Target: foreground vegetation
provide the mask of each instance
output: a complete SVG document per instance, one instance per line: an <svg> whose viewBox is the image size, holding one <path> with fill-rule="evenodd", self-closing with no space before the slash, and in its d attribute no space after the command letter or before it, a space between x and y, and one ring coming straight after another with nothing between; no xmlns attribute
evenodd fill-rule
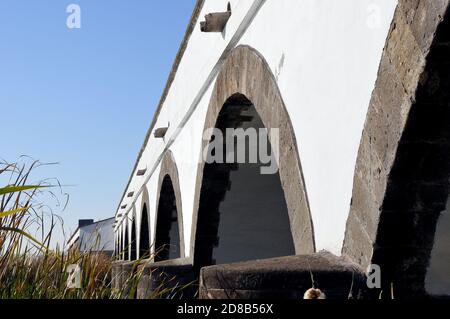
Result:
<svg viewBox="0 0 450 319"><path fill-rule="evenodd" d="M138 284L143 272L143 268L140 262L136 262L133 272L122 279L122 288L113 290L111 274L114 260L104 255L92 252L82 253L76 250L66 251L64 247L51 248L52 244L52 236L58 226L62 227L62 222L53 211L48 203L44 205L40 200L57 199L57 207L63 207L57 198L63 195L61 187L57 181L53 181L56 187L46 180L35 183L29 183L32 172L43 165L39 162L23 163L11 163L0 162L0 183L7 186L0 187L0 299L42 299L77 298L75 299L135 298ZM79 288L69 288L67 284L69 275L67 271L70 265L78 265L81 269L81 284ZM159 293L155 292L149 298L159 297ZM167 291L161 288L160 293L167 295Z"/></svg>

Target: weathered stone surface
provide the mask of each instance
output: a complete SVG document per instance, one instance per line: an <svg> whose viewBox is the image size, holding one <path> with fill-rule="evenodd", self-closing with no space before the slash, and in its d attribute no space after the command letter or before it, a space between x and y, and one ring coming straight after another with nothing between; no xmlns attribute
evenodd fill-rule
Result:
<svg viewBox="0 0 450 319"><path fill-rule="evenodd" d="M122 262L121 265L121 281L120 292L121 290L123 296L127 296L129 298L135 298L136 296L132 294L132 286L133 284L130 279L135 267L135 263L133 262Z"/></svg>
<svg viewBox="0 0 450 319"><path fill-rule="evenodd" d="M121 289L120 288L122 285L122 279L121 275L122 271L121 263L123 262L116 262L112 264L111 275L112 280L111 284L113 289L117 291Z"/></svg>
<svg viewBox="0 0 450 319"><path fill-rule="evenodd" d="M431 45L435 37L435 32L439 23L444 15L448 3L446 0L424 1L420 1L414 0L410 10L412 16L409 21L407 21L419 47L424 55L428 53Z"/></svg>
<svg viewBox="0 0 450 319"><path fill-rule="evenodd" d="M406 18L401 5L399 5L395 19L394 25L389 36L389 40L385 48L385 51L397 74L403 87L408 94L413 94L417 86L420 74L422 73L422 68L425 62L423 50L419 46ZM413 20L415 22L416 15Z"/></svg>
<svg viewBox="0 0 450 319"><path fill-rule="evenodd" d="M290 299L302 299L305 292L314 286L322 290L326 295L328 299L344 299L361 297L364 291L365 281L364 272L355 264L343 258L339 258L327 252L323 252L315 254L285 257L224 265L206 267L201 270L199 296L203 299L215 299L219 298L232 299L259 299L263 298Z"/></svg>
<svg viewBox="0 0 450 319"><path fill-rule="evenodd" d="M366 269L371 263L373 251L373 243L375 239L370 236L366 230L363 223L361 223L356 212L354 208L353 208L350 213L347 223L346 231L345 244L343 248L343 254L351 257L351 259Z"/></svg>
<svg viewBox="0 0 450 319"><path fill-rule="evenodd" d="M184 259L178 259L161 262L148 264L146 264L144 274L148 275L142 279L143 283L142 285L150 293L146 297L161 299L171 298L172 299L192 299L197 293L197 289L198 289L196 277L190 260Z"/></svg>
<svg viewBox="0 0 450 319"><path fill-rule="evenodd" d="M448 44L450 36L450 22L449 1L400 0L385 47L362 138L355 171L353 197L347 227L343 253L365 268L371 263L379 264L382 268L383 290L390 290L393 284L397 299L424 296L424 278L434 240L435 227L440 212L444 210L450 190L449 180L450 175L450 62Z"/></svg>
<svg viewBox="0 0 450 319"><path fill-rule="evenodd" d="M137 299L148 299L152 294L151 280L151 276L150 272L146 269L145 269L138 283L137 292Z"/></svg>

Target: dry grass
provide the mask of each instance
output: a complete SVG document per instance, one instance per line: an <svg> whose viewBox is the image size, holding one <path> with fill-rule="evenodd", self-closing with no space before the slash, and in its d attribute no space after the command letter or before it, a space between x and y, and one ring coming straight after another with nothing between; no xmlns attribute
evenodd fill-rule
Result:
<svg viewBox="0 0 450 319"><path fill-rule="evenodd" d="M143 268L138 260L133 271L124 278L124 284L119 290L113 289L111 283L111 275L114 260L102 254L90 252L84 253L77 251L67 251L59 246L51 248L52 236L57 226L63 222L51 211L49 203L39 202L42 198L56 200L58 208L64 207L58 198L65 195L61 192L61 185L55 180L53 185L46 181L29 184L31 173L43 165L38 162L9 164L5 162L0 162L0 185L6 185L0 188L0 298L8 299L123 299L135 297L139 281L143 273ZM66 272L68 265L77 264L81 269L81 288L73 289L67 288L68 273ZM149 298L153 298L169 294L162 286L160 291L154 291ZM57 188L58 194L54 193Z"/></svg>

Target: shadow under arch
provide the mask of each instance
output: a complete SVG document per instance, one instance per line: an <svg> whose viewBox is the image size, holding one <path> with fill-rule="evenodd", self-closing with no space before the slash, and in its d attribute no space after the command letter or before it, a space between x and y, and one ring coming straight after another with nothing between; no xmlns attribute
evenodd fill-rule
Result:
<svg viewBox="0 0 450 319"><path fill-rule="evenodd" d="M149 259L150 255L150 232L149 221L147 205L148 204L144 203L141 216L140 238L139 253L139 258Z"/></svg>
<svg viewBox="0 0 450 319"><path fill-rule="evenodd" d="M222 123L227 127L237 127L246 121L242 111L252 106L260 121L262 126L270 131L273 127L279 129L279 182L284 198L290 226L295 254L306 254L315 252L313 228L294 131L289 117L274 77L264 58L253 48L246 46L238 46L230 54L222 67L216 81L205 120L204 131L221 124L221 111L226 107L233 110L231 115L227 113L229 123ZM218 218L219 214L215 214L226 191L229 187L228 182L229 175L232 168L224 166L219 168L206 165L203 156L203 150L207 149L210 139L205 139L202 144L202 153L197 172L192 227L190 252L194 259L194 264L197 269L214 262L212 256L212 251L217 244ZM202 195L207 188L217 189L215 196L215 203L211 204L213 216L208 216L208 207L201 200L207 197ZM216 178L205 178L205 173L209 175L211 168Z"/></svg>
<svg viewBox="0 0 450 319"><path fill-rule="evenodd" d="M123 248L124 252L123 254L123 258L126 262L127 261L130 259L130 251L129 236L128 227L128 223L126 223L125 230Z"/></svg>
<svg viewBox="0 0 450 319"><path fill-rule="evenodd" d="M120 245L121 241L120 236L120 230L115 233L114 246L114 256L113 256L116 261L119 260L120 260Z"/></svg>
<svg viewBox="0 0 450 319"><path fill-rule="evenodd" d="M172 153L169 149L164 156L161 165L158 186L158 193L155 226L155 235L154 244L155 248L154 261L157 262L172 259L184 258L183 216L182 213L181 194L178 176L178 170Z"/></svg>
<svg viewBox="0 0 450 319"><path fill-rule="evenodd" d="M136 216L136 212L134 207L131 219L131 234L130 253L130 260L132 260L132 261L137 259L137 245L136 226L136 221L137 223Z"/></svg>
<svg viewBox="0 0 450 319"><path fill-rule="evenodd" d="M144 187L142 202L141 218L139 235L139 258L142 259L142 258L146 259L150 258L150 254L151 254L150 250L151 246L150 241L151 235L150 230L150 226L149 209L148 211L149 205L149 197L147 187Z"/></svg>
<svg viewBox="0 0 450 319"><path fill-rule="evenodd" d="M366 119L355 170L352 201L346 229L345 239L342 252L365 268L372 264L380 265L383 296L389 298L392 289L395 299L403 299L429 297L434 289L428 278L434 248L438 246L440 239L435 229L441 217L450 214L448 202L450 194L450 52L448 44L450 37L450 11L446 0L436 7L433 1L420 1L421 5L412 6L405 0L400 0L388 37L379 70L378 77ZM440 278L450 278L450 247L447 241L442 254L446 255L446 274ZM413 25L417 27L414 36L405 37ZM450 296L450 281L447 281L446 294ZM446 233L447 239L449 231L447 227Z"/></svg>

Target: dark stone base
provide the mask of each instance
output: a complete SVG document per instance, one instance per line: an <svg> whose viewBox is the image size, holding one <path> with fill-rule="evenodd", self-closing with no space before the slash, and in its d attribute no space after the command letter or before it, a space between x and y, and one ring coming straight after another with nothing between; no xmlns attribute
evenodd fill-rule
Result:
<svg viewBox="0 0 450 319"><path fill-rule="evenodd" d="M317 253L318 254L285 257L247 262L207 267L201 269L199 295L200 299L261 299L265 298L286 299L303 299L304 293L313 286L312 281L313 277L315 287L321 289L325 294L327 299L339 299L360 298L365 294L366 282L366 277L363 271L355 264L342 257L337 257L327 252Z"/></svg>
<svg viewBox="0 0 450 319"><path fill-rule="evenodd" d="M135 269L135 263L131 262L125 262L121 264L121 266L120 281L121 285L119 289L122 291L123 296L125 296L128 298L134 298L136 297L135 284L133 280L129 278L131 278L131 274L134 273Z"/></svg>
<svg viewBox="0 0 450 319"><path fill-rule="evenodd" d="M187 264L183 265L173 265L161 263L155 263L145 267L144 272L139 284L138 291L138 298L141 299L151 298L155 299L193 299L197 294L198 286L196 277L194 273L192 265Z"/></svg>
<svg viewBox="0 0 450 319"><path fill-rule="evenodd" d="M117 291L121 291L123 295L130 298L147 299L192 299L196 297L198 289L197 280L192 265L182 260L172 260L165 262L152 263L145 261L138 265L132 262L119 262L115 263L112 270L113 282L113 288ZM133 296L129 295L132 289L134 291ZM135 273L134 278L130 280L133 272Z"/></svg>
<svg viewBox="0 0 450 319"><path fill-rule="evenodd" d="M122 285L121 282L121 267L120 262L114 262L112 266L111 273L111 285L112 289L117 290L115 291L119 290Z"/></svg>

